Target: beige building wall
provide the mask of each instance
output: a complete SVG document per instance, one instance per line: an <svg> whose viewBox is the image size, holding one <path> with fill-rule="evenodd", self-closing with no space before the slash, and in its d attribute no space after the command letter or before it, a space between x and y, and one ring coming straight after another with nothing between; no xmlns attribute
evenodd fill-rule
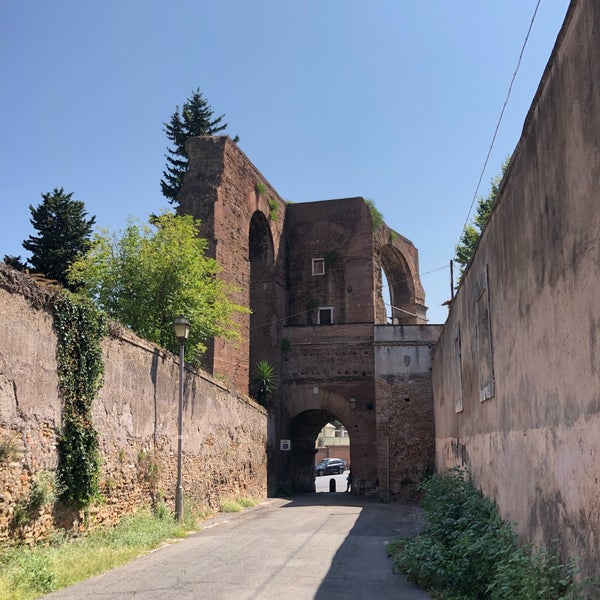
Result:
<svg viewBox="0 0 600 600"><path fill-rule="evenodd" d="M600 2L573 1L526 121L488 225L461 284L434 355L433 371L435 403L436 465L440 469L463 464L471 470L476 484L497 502L504 517L513 522L524 540L549 544L555 538L564 554L580 558L585 572L600 577L600 356Z"/></svg>

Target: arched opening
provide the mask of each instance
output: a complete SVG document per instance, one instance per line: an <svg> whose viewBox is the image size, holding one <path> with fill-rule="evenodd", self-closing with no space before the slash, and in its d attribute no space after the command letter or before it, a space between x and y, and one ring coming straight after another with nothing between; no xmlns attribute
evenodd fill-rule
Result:
<svg viewBox="0 0 600 600"><path fill-rule="evenodd" d="M252 217L249 229L250 295L249 299L251 308L249 339L249 387L251 391L256 367L259 361L267 361L272 365L276 364L274 350L276 346L274 282L273 273L274 254L272 236L267 219L261 211L256 211Z"/></svg>
<svg viewBox="0 0 600 600"><path fill-rule="evenodd" d="M308 410L297 415L290 423L291 440L290 471L293 490L297 492L331 492L330 479L335 479L335 492L345 492L347 487L347 479L348 471L351 465L351 453L350 436L347 430L334 414L326 410ZM328 464L319 464L326 460ZM317 465L319 465L319 471L317 474Z"/></svg>
<svg viewBox="0 0 600 600"><path fill-rule="evenodd" d="M381 258L384 302L386 302L386 314L391 324L413 324L417 322L417 317L415 312L414 287L413 278L405 259L397 249L389 245L382 247ZM390 300L386 300L386 286L387 288L387 296Z"/></svg>

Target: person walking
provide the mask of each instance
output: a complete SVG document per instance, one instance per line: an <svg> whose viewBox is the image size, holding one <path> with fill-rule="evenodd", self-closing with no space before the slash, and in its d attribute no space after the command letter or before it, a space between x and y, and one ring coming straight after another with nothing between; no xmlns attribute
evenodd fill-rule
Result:
<svg viewBox="0 0 600 600"><path fill-rule="evenodd" d="M346 491L348 494L351 490L353 479L353 475L351 469L348 473L347 478L347 487Z"/></svg>

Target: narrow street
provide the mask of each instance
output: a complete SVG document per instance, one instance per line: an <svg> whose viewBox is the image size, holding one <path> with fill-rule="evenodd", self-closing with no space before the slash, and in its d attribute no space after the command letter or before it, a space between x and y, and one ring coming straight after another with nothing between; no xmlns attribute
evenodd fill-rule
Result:
<svg viewBox="0 0 600 600"><path fill-rule="evenodd" d="M429 596L405 580L402 575L394 573L385 549L386 543L398 536L407 535L419 527L423 515L417 507L398 504L384 504L345 494L345 476L339 475L344 484L341 492L307 494L288 499L270 499L259 506L237 514L219 515L200 532L184 540L162 548L125 566L45 597L54 600L142 599L180 600L204 598L212 600L368 600L426 600ZM330 476L317 478L329 482Z"/></svg>

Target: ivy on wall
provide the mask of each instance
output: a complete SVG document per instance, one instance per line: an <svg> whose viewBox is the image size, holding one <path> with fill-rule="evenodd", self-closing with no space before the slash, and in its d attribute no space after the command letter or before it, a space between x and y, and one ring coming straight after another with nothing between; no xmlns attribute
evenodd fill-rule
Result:
<svg viewBox="0 0 600 600"><path fill-rule="evenodd" d="M55 315L54 326L58 336L57 361L59 388L63 401L63 426L58 438L59 463L57 471L60 499L78 510L86 510L94 499L99 496L100 458L98 435L92 423L92 403L103 384L104 366L102 357L101 342L107 331L106 319L89 300L67 293L56 299L53 306Z"/></svg>

